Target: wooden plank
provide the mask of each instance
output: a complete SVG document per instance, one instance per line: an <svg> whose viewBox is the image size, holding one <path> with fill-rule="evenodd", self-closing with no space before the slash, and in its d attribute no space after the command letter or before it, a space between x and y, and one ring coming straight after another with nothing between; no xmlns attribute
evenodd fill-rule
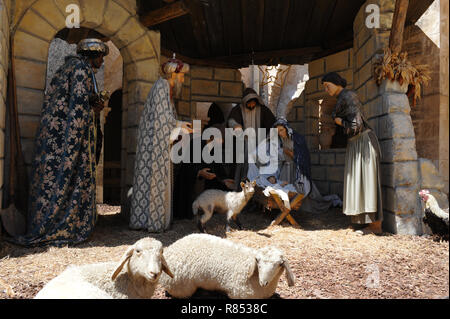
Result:
<svg viewBox="0 0 450 319"><path fill-rule="evenodd" d="M211 46L211 54L213 56L222 54L227 51L225 51L225 42L222 17L222 10L220 1L213 1L207 3L209 4L204 6L204 15L206 22L206 28L207 28Z"/></svg>
<svg viewBox="0 0 450 319"><path fill-rule="evenodd" d="M283 210L282 209L282 213L271 223L271 226L277 225L291 212L287 209ZM304 197L304 194L299 194L293 199L291 203L291 207L294 207L298 205L300 201L302 201Z"/></svg>
<svg viewBox="0 0 450 319"><path fill-rule="evenodd" d="M282 215L285 214L285 216L281 219L280 223L285 217L292 225L296 226L299 226L297 222L295 220L290 214L290 210L285 206L278 195L279 194L273 193L271 191L271 195L278 207L282 212L281 216Z"/></svg>
<svg viewBox="0 0 450 319"><path fill-rule="evenodd" d="M243 52L243 38L242 27L241 6L240 1L232 0L221 0L222 15L223 21L223 27L225 40L226 44L226 48L222 55L232 55Z"/></svg>
<svg viewBox="0 0 450 319"><path fill-rule="evenodd" d="M404 31L407 13L408 12L409 0L396 0L395 8L392 25L390 37L389 42L389 46L392 52L400 53L402 48L403 38Z"/></svg>
<svg viewBox="0 0 450 319"><path fill-rule="evenodd" d="M151 11L141 16L140 19L141 22L144 26L149 27L180 17L189 13L187 7L184 2L185 1L179 1L175 2L158 9Z"/></svg>
<svg viewBox="0 0 450 319"><path fill-rule="evenodd" d="M290 6L290 0L280 0L276 1L266 0L265 3L265 11L263 25L264 26L262 34L264 35L263 39L264 39L263 43L259 47L268 50L278 50L284 46L282 42L285 35L287 19L289 14ZM290 32L293 30L288 30L286 31Z"/></svg>
<svg viewBox="0 0 450 319"><path fill-rule="evenodd" d="M203 6L201 2L193 0L185 0L186 5L190 13L191 18L192 28L196 42L197 46L198 57L202 57L202 58L210 56L210 47L209 36L206 24ZM182 37L185 30L181 31L180 29L180 37Z"/></svg>

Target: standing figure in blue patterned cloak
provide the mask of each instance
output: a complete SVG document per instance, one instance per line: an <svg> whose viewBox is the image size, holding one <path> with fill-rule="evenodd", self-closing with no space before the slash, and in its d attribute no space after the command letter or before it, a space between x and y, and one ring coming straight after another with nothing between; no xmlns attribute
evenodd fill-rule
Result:
<svg viewBox="0 0 450 319"><path fill-rule="evenodd" d="M96 120L104 106L99 99L94 69L99 69L103 63L103 59L109 52L109 47L100 40L94 39L85 39L78 44L77 51L78 55L67 57L64 65L56 72L46 93L39 126L36 137L34 158L32 163L30 200L28 214L27 235L13 238L13 242L24 245L60 245L76 244L86 240L91 233L97 220L96 203Z"/></svg>
<svg viewBox="0 0 450 319"><path fill-rule="evenodd" d="M131 209L129 225L131 229L144 229L150 232L163 232L169 228L173 217L172 193L173 189L173 165L170 154L172 145L178 137L182 128L185 133L192 133L192 123L178 121L173 99L181 96L182 85L184 81L184 74L189 71L189 65L182 62L174 57L163 64L162 69L163 76L158 79L153 86L147 98L141 118L139 123L137 149L132 193L131 198Z"/></svg>

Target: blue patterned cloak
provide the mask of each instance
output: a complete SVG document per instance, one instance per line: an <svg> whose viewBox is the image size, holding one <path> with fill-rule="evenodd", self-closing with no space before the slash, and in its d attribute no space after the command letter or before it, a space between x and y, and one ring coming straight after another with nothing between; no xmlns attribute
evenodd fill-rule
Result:
<svg viewBox="0 0 450 319"><path fill-rule="evenodd" d="M177 115L170 96L170 87L167 80L159 78L152 87L147 98L141 118L139 123L137 149L134 171L133 188L131 199L131 210L129 226L133 229L144 229L150 232L163 232L169 228L173 217L172 193L173 187L173 164L170 158L170 151L173 140L171 138L177 126Z"/></svg>
<svg viewBox="0 0 450 319"><path fill-rule="evenodd" d="M59 246L70 244L76 244L86 240L91 233L97 220L96 203L96 185L95 178L96 174L95 157L96 132L94 120L94 112L89 103L89 98L94 90L95 76L88 62L77 56L67 57L65 64L56 73L45 95L41 118L35 141L35 150L32 167L27 229L27 235L14 238L14 242L24 245L40 245L47 244Z"/></svg>

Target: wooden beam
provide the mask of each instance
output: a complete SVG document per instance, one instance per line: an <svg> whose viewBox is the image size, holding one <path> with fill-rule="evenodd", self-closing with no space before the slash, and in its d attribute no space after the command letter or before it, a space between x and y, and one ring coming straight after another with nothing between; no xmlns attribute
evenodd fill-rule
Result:
<svg viewBox="0 0 450 319"><path fill-rule="evenodd" d="M211 51L210 49L209 36L205 18L202 4L200 1L190 0L185 0L186 6L191 16L192 25L194 36L196 40L198 51L202 56L209 56Z"/></svg>
<svg viewBox="0 0 450 319"><path fill-rule="evenodd" d="M140 21L144 26L149 27L180 17L189 13L189 11L183 0L178 1L165 6L159 9L151 11L140 17Z"/></svg>
<svg viewBox="0 0 450 319"><path fill-rule="evenodd" d="M389 43L389 46L392 52L396 53L400 53L402 48L403 36L408 9L409 4L409 0L396 0L395 8L392 25Z"/></svg>

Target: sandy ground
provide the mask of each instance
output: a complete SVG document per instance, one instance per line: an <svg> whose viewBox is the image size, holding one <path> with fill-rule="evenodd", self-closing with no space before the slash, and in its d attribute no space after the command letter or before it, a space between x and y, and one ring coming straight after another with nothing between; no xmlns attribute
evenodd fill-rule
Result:
<svg viewBox="0 0 450 319"><path fill-rule="evenodd" d="M285 252L296 278L295 287L288 287L285 277L281 276L275 298L300 299L317 299L340 298L348 299L409 298L424 298L439 299L449 296L449 242L437 242L428 237L403 236L386 234L379 236L372 235L362 236L355 234L350 227L348 218L336 209L322 215L293 214L301 227L295 228L286 223L279 226L269 227L271 220L276 217L276 213L266 213L246 212L241 215L241 220L245 230L232 232L225 235L225 216L216 214L207 224L207 232L253 247L262 247L266 245L276 245ZM77 246L58 248L53 247L27 248L12 245L4 241L0 241L0 299L13 298L19 299L32 298L50 280L59 274L70 264L81 264L106 261L118 261L128 246L143 237L150 236L162 241L164 245L169 245L181 237L197 231L195 222L191 220L175 221L171 230L161 234L150 234L146 232L129 230L119 214L120 208L106 205L99 205L100 217L97 227L89 240ZM160 286L155 293L154 298L163 299L168 298Z"/></svg>

